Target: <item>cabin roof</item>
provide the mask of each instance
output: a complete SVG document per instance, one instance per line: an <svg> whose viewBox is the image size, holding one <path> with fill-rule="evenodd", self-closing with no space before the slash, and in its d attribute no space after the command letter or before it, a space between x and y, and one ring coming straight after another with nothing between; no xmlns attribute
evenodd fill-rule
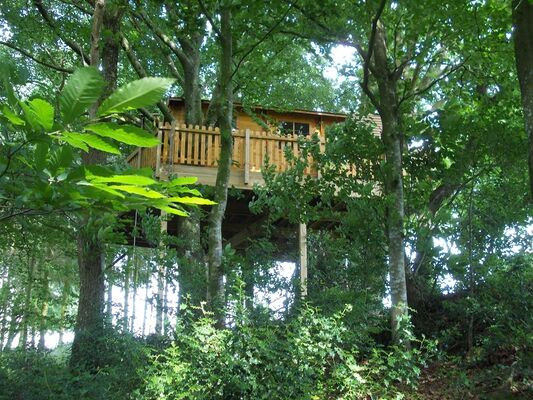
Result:
<svg viewBox="0 0 533 400"><path fill-rule="evenodd" d="M286 109L267 107L256 105L249 107L253 110L264 111L269 111L277 113L299 114L304 115L308 115L323 116L330 117L335 119L342 120L348 118L348 114L342 113L317 111L300 109ZM169 103L183 103L184 99L181 97L169 97ZM240 108L244 108L243 104L238 102L234 102L234 106ZM209 100L203 99L201 104L208 104L211 102Z"/></svg>

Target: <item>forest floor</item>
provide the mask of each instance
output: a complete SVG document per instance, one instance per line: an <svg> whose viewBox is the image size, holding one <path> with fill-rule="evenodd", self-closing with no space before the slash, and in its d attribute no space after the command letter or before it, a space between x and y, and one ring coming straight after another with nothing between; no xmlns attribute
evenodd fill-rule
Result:
<svg viewBox="0 0 533 400"><path fill-rule="evenodd" d="M499 364L493 365L466 365L460 362L447 361L433 364L422 372L417 391L412 395L412 400L454 400L458 399L479 400L495 400L522 399L533 400L533 382L530 377L526 377L512 365Z"/></svg>

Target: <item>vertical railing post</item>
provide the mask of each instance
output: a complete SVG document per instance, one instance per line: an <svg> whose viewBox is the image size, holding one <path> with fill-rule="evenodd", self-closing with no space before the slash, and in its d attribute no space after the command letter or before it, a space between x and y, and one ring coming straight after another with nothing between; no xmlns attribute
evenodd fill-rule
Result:
<svg viewBox="0 0 533 400"><path fill-rule="evenodd" d="M250 174L250 129L246 129L245 134L245 147L244 174L244 184L248 185L249 184Z"/></svg>

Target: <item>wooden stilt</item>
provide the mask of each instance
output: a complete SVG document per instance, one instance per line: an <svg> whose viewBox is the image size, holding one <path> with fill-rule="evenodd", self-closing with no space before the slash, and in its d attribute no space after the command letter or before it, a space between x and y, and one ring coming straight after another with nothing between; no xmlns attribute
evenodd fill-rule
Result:
<svg viewBox="0 0 533 400"><path fill-rule="evenodd" d="M301 296L303 300L308 294L307 289L308 270L307 247L307 228L306 224L300 223L299 226L299 253L300 269L301 291Z"/></svg>

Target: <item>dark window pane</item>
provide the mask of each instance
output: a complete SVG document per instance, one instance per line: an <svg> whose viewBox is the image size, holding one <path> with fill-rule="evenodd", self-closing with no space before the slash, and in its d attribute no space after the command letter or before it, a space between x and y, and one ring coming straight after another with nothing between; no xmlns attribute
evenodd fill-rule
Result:
<svg viewBox="0 0 533 400"><path fill-rule="evenodd" d="M293 132L294 123L292 122L284 121L280 121L279 127L281 135L282 134L292 134Z"/></svg>
<svg viewBox="0 0 533 400"><path fill-rule="evenodd" d="M301 123L296 123L294 124L295 128L295 132L296 134L305 136L309 135L309 124Z"/></svg>

